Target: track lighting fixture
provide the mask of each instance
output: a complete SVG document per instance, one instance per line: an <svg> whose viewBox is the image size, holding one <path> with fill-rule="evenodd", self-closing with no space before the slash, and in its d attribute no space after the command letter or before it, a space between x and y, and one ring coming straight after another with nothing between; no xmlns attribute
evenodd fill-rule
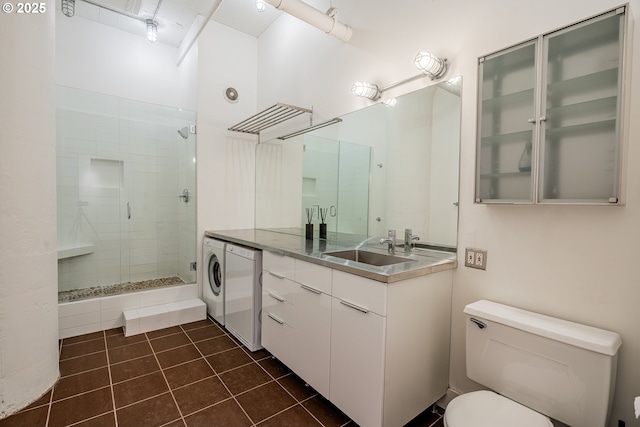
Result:
<svg viewBox="0 0 640 427"><path fill-rule="evenodd" d="M75 13L75 0L62 0L61 5L61 9L63 14L68 17L73 17Z"/></svg>
<svg viewBox="0 0 640 427"><path fill-rule="evenodd" d="M150 19L146 19L146 31L147 39L151 42L153 43L157 41L157 26L156 22Z"/></svg>
<svg viewBox="0 0 640 427"><path fill-rule="evenodd" d="M442 77L446 72L448 68L447 58L443 59L435 56L429 52L423 51L417 54L414 60L416 67L433 80Z"/></svg>

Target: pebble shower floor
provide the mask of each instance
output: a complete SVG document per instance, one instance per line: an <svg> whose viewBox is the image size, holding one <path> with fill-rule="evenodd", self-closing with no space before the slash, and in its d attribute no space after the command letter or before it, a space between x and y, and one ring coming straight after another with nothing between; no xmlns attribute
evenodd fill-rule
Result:
<svg viewBox="0 0 640 427"><path fill-rule="evenodd" d="M163 287L186 284L183 280L176 276L163 278L153 279L141 281L91 287L58 292L58 303L78 301L97 297L117 295L125 293Z"/></svg>

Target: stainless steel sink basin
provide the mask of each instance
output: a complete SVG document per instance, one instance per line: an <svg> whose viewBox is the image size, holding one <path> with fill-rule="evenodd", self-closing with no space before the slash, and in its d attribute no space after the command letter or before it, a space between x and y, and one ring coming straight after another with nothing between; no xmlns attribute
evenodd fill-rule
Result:
<svg viewBox="0 0 640 427"><path fill-rule="evenodd" d="M377 266L383 266L413 261L412 259L404 258L391 255L372 252L355 249L348 250L329 252L325 252L324 255L362 263Z"/></svg>

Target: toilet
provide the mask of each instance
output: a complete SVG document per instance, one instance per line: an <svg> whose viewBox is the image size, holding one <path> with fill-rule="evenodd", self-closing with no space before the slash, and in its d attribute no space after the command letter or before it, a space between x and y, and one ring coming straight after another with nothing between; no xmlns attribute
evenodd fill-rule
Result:
<svg viewBox="0 0 640 427"><path fill-rule="evenodd" d="M552 427L551 418L573 427L601 427L606 425L615 385L618 351L621 344L621 337L616 333L539 314L485 300L481 300L466 306L466 364L468 377L491 390L476 391L458 396L447 405L444 416L444 427Z"/></svg>

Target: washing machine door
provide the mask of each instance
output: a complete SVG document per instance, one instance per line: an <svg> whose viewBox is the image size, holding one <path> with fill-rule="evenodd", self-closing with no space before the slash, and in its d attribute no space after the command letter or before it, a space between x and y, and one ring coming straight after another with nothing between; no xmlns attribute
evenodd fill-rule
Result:
<svg viewBox="0 0 640 427"><path fill-rule="evenodd" d="M208 283L212 292L214 296L219 297L221 292L222 286L222 267L216 254L212 253L209 259L208 268Z"/></svg>

